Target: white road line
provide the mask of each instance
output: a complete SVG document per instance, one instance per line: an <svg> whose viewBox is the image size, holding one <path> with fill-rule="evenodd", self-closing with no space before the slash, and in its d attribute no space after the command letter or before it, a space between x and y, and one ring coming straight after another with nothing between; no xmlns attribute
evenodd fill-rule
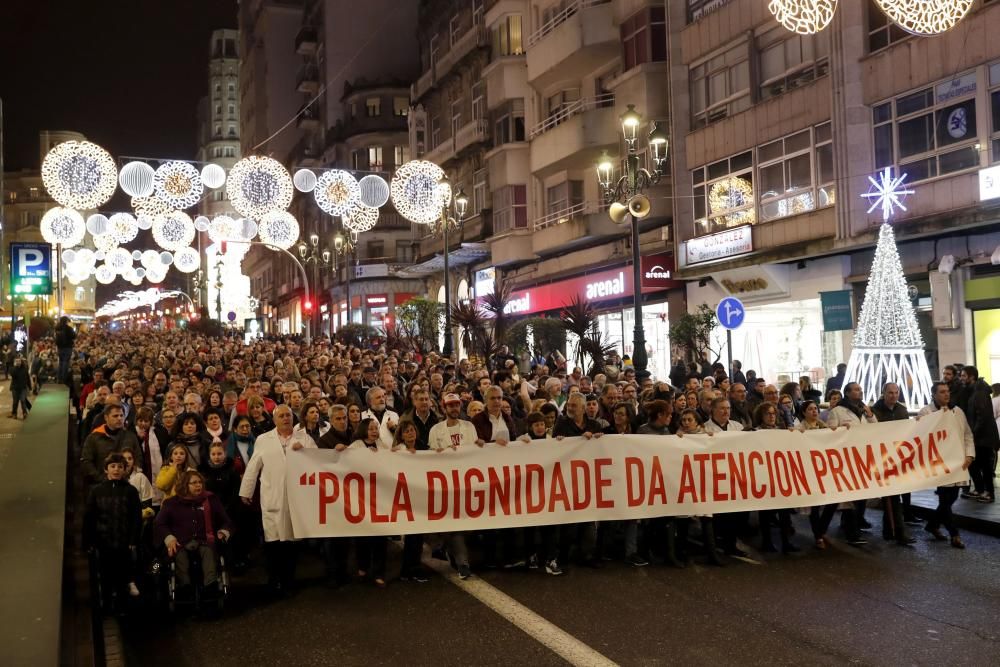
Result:
<svg viewBox="0 0 1000 667"><path fill-rule="evenodd" d="M447 562L435 559L423 559L424 565L433 570L452 583L490 608L506 620L511 623L573 665L591 667L613 666L618 664L486 582L476 577L464 581L460 579Z"/></svg>

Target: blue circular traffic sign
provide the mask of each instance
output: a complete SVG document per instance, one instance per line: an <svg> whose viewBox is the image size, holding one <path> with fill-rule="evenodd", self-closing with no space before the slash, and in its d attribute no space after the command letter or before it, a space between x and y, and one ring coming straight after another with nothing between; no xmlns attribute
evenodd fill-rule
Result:
<svg viewBox="0 0 1000 667"><path fill-rule="evenodd" d="M726 297L720 301L716 309L716 315L720 323L724 328L732 330L737 328L743 323L745 316L745 309L741 301L734 297Z"/></svg>

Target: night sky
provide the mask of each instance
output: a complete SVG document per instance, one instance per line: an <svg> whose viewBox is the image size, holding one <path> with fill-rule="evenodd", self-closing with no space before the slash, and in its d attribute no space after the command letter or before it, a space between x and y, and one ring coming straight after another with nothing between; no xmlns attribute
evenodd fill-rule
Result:
<svg viewBox="0 0 1000 667"><path fill-rule="evenodd" d="M213 29L237 27L237 0L0 0L0 95L4 104L5 171L38 167L38 131L43 129L79 131L117 157L124 155L188 159L196 158L196 108L199 98L207 92L208 42Z"/></svg>

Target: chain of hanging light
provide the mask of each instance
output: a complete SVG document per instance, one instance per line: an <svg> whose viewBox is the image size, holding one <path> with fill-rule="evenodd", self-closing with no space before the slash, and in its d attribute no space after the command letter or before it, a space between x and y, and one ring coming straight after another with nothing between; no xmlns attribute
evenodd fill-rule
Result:
<svg viewBox="0 0 1000 667"><path fill-rule="evenodd" d="M918 36L929 36L941 34L953 28L967 15L975 0L875 0L880 10L893 22L905 31ZM788 30L801 34L815 34L828 26L837 8L838 0L771 0L768 5L769 10L779 23Z"/></svg>

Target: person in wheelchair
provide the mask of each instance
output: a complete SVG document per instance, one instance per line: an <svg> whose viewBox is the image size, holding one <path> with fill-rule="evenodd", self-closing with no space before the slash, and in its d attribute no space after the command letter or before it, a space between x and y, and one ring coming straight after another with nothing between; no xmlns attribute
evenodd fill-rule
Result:
<svg viewBox="0 0 1000 667"><path fill-rule="evenodd" d="M190 573L192 556L200 561L204 596L211 596L218 587L219 574L217 564L218 542L227 542L232 532L231 522L219 498L205 489L204 475L194 470L186 470L179 475L175 496L165 500L155 522L155 541L165 546L168 557L174 559L179 597L190 596L193 591Z"/></svg>

